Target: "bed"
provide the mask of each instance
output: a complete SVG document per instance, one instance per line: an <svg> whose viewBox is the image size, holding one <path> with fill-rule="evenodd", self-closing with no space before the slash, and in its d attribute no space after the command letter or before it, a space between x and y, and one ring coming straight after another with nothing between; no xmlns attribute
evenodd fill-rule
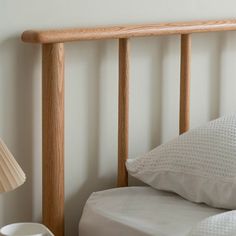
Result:
<svg viewBox="0 0 236 236"><path fill-rule="evenodd" d="M198 204L192 203L172 193L156 190L149 187L126 187L124 188L117 188L93 193L86 203L79 227L79 235L86 236L90 236L95 235L99 236L106 235L118 236L122 235L135 236L148 236L152 235L161 236L186 236L196 224L202 220L210 216L224 212L224 210L209 207L203 204Z"/></svg>
<svg viewBox="0 0 236 236"><path fill-rule="evenodd" d="M42 45L43 119L43 223L57 236L64 236L64 43L68 42L86 40L100 40L111 39L118 40L119 60L119 101L118 108L119 112L118 135L118 167L117 188L94 193L90 197L86 203L80 223L80 236L105 235L127 235L131 236L160 235L171 236L186 235L195 224L208 217L225 211L204 205L192 203L172 193L155 190L150 187L128 187L128 175L125 163L128 157L129 81L129 51L130 39L134 37L142 37L166 35L180 35L181 49L180 101L179 124L179 134L185 133L189 128L190 106L190 80L191 34L196 33L236 30L236 20L220 20L218 21L202 21L175 23L138 25L103 27L75 29L37 30L25 31L22 35L22 41L29 43L37 43Z"/></svg>

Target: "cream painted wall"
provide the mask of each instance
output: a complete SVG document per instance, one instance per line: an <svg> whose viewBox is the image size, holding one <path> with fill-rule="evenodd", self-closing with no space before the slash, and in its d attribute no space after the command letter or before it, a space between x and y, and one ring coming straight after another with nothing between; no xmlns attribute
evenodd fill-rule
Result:
<svg viewBox="0 0 236 236"><path fill-rule="evenodd" d="M26 172L28 179L26 184L17 190L0 196L0 226L17 221L40 221L41 217L41 96L40 45L23 44L20 40L20 35L23 30L31 28L77 27L103 25L209 19L236 18L236 0L175 0L102 0L98 1L66 0L37 1L27 0L0 0L0 134ZM83 205L91 192L115 186L116 167L117 131L117 41L108 41L102 42L89 42L66 44L66 206L66 231L68 236L77 236L77 227ZM157 145L176 136L178 132L179 58L179 38L176 36L171 38L167 37L132 40L131 80L130 156L135 157ZM218 116L234 111L236 107L236 33L217 34L193 35L192 95L191 126L194 127Z"/></svg>

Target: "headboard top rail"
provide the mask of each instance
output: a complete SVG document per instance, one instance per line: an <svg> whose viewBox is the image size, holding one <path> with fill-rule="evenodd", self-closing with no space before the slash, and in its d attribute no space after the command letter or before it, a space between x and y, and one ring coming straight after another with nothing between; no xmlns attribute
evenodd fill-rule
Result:
<svg viewBox="0 0 236 236"><path fill-rule="evenodd" d="M133 25L104 27L86 28L63 29L41 30L29 30L22 33L22 39L24 42L45 44L46 43L61 43L74 41L87 40L115 39L135 37L153 36L162 35L185 34L197 33L204 32L208 32L227 31L236 30L236 22L235 18L230 20L221 20L199 21L172 23L148 24Z"/></svg>

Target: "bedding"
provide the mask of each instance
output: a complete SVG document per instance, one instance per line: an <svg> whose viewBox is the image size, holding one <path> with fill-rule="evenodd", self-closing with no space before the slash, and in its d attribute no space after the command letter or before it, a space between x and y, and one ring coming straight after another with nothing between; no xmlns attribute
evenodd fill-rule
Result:
<svg viewBox="0 0 236 236"><path fill-rule="evenodd" d="M236 209L236 200L235 202L236 191L236 115L232 114L212 121L203 126L187 132L173 140L156 148L150 152L137 159L129 159L126 164L129 174L141 180L152 187L162 190L172 191L193 202L202 203L202 202L214 207L230 209Z"/></svg>
<svg viewBox="0 0 236 236"><path fill-rule="evenodd" d="M236 235L236 211L232 211L224 213L209 217L206 219L197 224L191 231L188 235L189 236L232 236Z"/></svg>
<svg viewBox="0 0 236 236"><path fill-rule="evenodd" d="M93 193L86 202L80 222L79 227L79 236L89 236L93 235L100 236L148 236L152 235L159 236L186 236L197 223L210 216L223 212L223 210L209 207L203 204L196 204L188 201L173 193L156 190L146 186L144 187L135 187L117 188Z"/></svg>

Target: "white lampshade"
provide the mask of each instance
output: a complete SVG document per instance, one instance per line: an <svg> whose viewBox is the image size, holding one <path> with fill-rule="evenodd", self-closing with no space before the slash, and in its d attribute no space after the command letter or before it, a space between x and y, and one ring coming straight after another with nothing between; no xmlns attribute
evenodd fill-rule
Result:
<svg viewBox="0 0 236 236"><path fill-rule="evenodd" d="M4 142L0 139L0 192L7 192L12 190L18 187L24 183L26 178L26 177L23 171L10 152Z"/></svg>

